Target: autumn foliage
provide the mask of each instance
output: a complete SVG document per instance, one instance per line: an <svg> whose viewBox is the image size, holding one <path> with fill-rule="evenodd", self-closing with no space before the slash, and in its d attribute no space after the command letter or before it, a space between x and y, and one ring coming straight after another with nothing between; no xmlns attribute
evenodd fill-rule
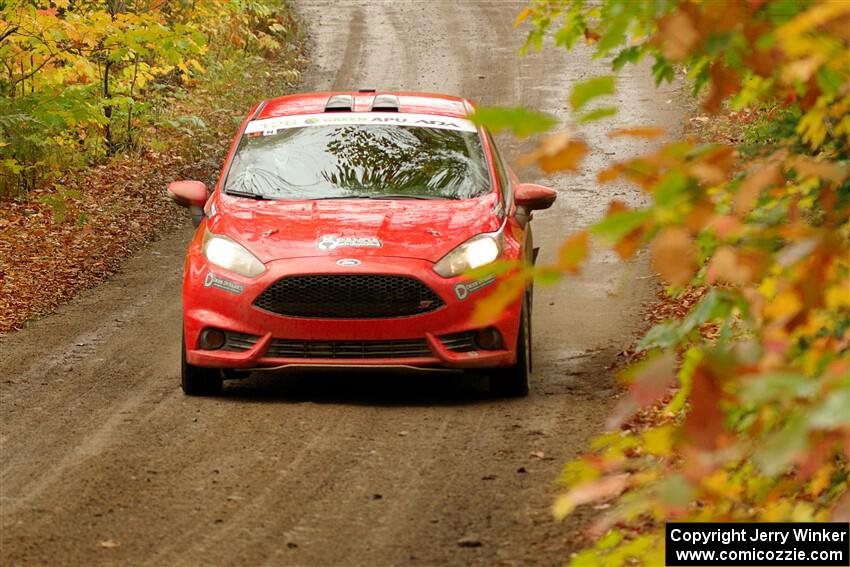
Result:
<svg viewBox="0 0 850 567"><path fill-rule="evenodd" d="M87 166L122 151L135 151L157 134L170 100L181 94L182 88L207 71L207 67L233 58L235 54L277 50L289 31L287 24L276 17L272 3L249 0L1 0L0 5L0 163L0 194L20 194L58 179L68 168Z"/></svg>
<svg viewBox="0 0 850 567"><path fill-rule="evenodd" d="M656 82L669 81L684 73L707 114L753 111L759 118L742 133L742 144L721 144L686 138L661 145L653 153L618 163L599 174L599 184L625 179L652 196L652 205L638 210L613 200L605 218L563 243L556 266L499 268L514 274L502 290L481 306L477 317L484 321L508 301L516 282L535 278L545 284L580 268L593 240L611 247L625 260L646 246L671 299L702 297L682 315L651 327L638 346L643 359L621 373L629 388L609 424L609 432L597 437L587 455L567 465L562 478L566 491L553 506L559 519L583 504L602 500L612 503L591 528L593 546L573 558L574 565L663 564L663 522L670 520L806 521L848 519L848 455L850 451L850 187L850 2L784 2L779 0L638 2L619 0L597 2L537 0L518 15L516 24L531 24L527 48L541 49L550 32L556 46L571 49L578 41L595 44L596 56L611 58L613 74L575 85L570 97L574 120L571 130L550 136L528 159L546 172L577 171L590 148L581 140L581 124L611 117L618 109L603 103L615 90L617 72L627 64L649 60ZM651 125L639 124L609 136L647 138L664 133ZM529 134L528 127L515 126L502 115L496 125ZM489 124L499 109L488 109L478 122ZM537 118L534 133L547 129L545 120Z"/></svg>
<svg viewBox="0 0 850 567"><path fill-rule="evenodd" d="M298 24L283 0L105 1L0 1L0 91L0 275L0 336L23 326L111 275L127 257L161 234L185 222L185 217L164 194L163 188L174 179L198 179L213 185L234 133L249 107L269 95L290 92L298 81L304 61Z"/></svg>

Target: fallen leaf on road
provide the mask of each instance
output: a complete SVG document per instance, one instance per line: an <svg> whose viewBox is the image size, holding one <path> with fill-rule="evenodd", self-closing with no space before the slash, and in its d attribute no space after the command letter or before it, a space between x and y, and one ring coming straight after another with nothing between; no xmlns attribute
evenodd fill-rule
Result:
<svg viewBox="0 0 850 567"><path fill-rule="evenodd" d="M110 539L110 540L101 541L98 545L103 548L115 548L120 546L120 543L118 541Z"/></svg>

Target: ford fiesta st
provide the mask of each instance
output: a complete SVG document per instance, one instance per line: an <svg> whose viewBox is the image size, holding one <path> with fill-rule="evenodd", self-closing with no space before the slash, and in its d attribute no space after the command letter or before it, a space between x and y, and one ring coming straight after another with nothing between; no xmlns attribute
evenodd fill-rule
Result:
<svg viewBox="0 0 850 567"><path fill-rule="evenodd" d="M531 360L531 292L530 288L485 328L470 324L474 305L497 288L496 276L469 280L464 273L502 259L532 262L531 211L551 206L557 194L549 188L520 182L498 153L490 134L467 119L474 107L465 99L433 94L356 92L289 95L259 103L242 123L213 192L197 181L175 181L168 186L169 197L189 209L198 228L188 249L183 287L182 389L189 395L213 395L221 391L223 379L244 376L249 372L320 367L372 367L426 370L445 369L488 369L492 391L507 396L527 395Z"/></svg>

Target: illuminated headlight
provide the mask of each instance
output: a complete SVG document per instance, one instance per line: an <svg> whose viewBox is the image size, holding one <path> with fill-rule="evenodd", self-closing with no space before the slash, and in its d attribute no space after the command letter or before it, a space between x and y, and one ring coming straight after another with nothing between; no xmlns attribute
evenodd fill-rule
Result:
<svg viewBox="0 0 850 567"><path fill-rule="evenodd" d="M468 271L488 264L496 260L501 254L503 250L503 240L501 232L491 234L482 234L474 237L452 250L436 263L433 269L438 274L444 277L453 277Z"/></svg>
<svg viewBox="0 0 850 567"><path fill-rule="evenodd" d="M206 230L203 241L203 254L210 263L237 274L247 277L255 277L265 271L264 265L244 247L226 236L214 234Z"/></svg>

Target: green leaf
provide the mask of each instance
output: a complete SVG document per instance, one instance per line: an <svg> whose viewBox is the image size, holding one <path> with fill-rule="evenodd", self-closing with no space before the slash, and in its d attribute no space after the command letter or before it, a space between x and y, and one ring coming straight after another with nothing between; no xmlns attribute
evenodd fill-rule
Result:
<svg viewBox="0 0 850 567"><path fill-rule="evenodd" d="M640 46L634 46L622 49L612 61L612 67L614 71L619 71L628 63L636 63L641 60L642 51Z"/></svg>
<svg viewBox="0 0 850 567"><path fill-rule="evenodd" d="M596 77L575 85L570 96L570 102L574 111L581 109L586 103L593 99L602 96L614 94L615 85L613 75Z"/></svg>
<svg viewBox="0 0 850 567"><path fill-rule="evenodd" d="M477 125L487 127L495 133L508 129L518 136L523 137L533 134L548 131L557 124L557 119L547 114L531 111L523 107L508 108L504 107L482 107L475 110L468 118Z"/></svg>
<svg viewBox="0 0 850 567"><path fill-rule="evenodd" d="M653 190L653 196L657 206L664 209L673 209L682 199L684 190L687 186L688 180L683 171L679 169L672 169L656 184Z"/></svg>
<svg viewBox="0 0 850 567"><path fill-rule="evenodd" d="M794 416L788 421L783 429L770 436L754 456L755 462L766 475L773 476L780 473L791 463L794 457L806 447L807 433L805 421L798 416Z"/></svg>
<svg viewBox="0 0 850 567"><path fill-rule="evenodd" d="M643 210L629 210L627 211L620 211L609 215L592 226L590 230L591 234L603 240L608 244L614 244L620 241L624 237L642 224L643 224L652 212Z"/></svg>
<svg viewBox="0 0 850 567"><path fill-rule="evenodd" d="M578 123L585 123L602 119L615 115L618 111L618 107L603 107L592 110L578 118Z"/></svg>
<svg viewBox="0 0 850 567"><path fill-rule="evenodd" d="M654 348L660 348L664 349L673 347L681 340L680 323L675 321L667 321L655 325L648 331L640 341L637 348L638 352Z"/></svg>
<svg viewBox="0 0 850 567"><path fill-rule="evenodd" d="M818 389L817 381L798 373L779 372L761 375L745 381L741 393L741 400L748 404L764 404L779 398L797 397L806 398L810 397L816 393Z"/></svg>
<svg viewBox="0 0 850 567"><path fill-rule="evenodd" d="M690 483L681 474L675 474L663 480L658 488L660 496L663 502L670 506L682 507L687 505L692 499L694 491Z"/></svg>
<svg viewBox="0 0 850 567"><path fill-rule="evenodd" d="M818 429L829 429L841 426L847 423L850 418L850 390L845 384L837 390L831 393L821 404L817 406L808 414L807 419L809 428Z"/></svg>

